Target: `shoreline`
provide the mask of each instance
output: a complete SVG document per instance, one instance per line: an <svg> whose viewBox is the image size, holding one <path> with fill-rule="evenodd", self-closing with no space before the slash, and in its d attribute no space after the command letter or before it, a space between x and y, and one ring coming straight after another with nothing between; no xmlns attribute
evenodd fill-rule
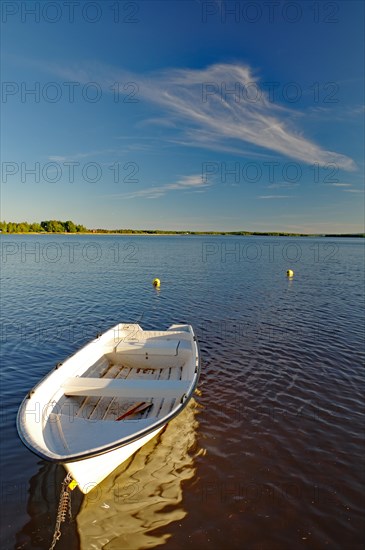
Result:
<svg viewBox="0 0 365 550"><path fill-rule="evenodd" d="M98 232L91 231L77 232L73 233L69 232L0 232L0 236L8 236L12 235L27 236L25 235L34 236L83 236L119 236L123 237L128 236L134 237L138 236L155 237L167 236L186 237L206 236L219 237L225 236L250 237L257 237L310 238L365 238L365 234L299 234L279 232L208 232L201 232L197 231L185 232L147 232L131 231L121 232L111 230Z"/></svg>

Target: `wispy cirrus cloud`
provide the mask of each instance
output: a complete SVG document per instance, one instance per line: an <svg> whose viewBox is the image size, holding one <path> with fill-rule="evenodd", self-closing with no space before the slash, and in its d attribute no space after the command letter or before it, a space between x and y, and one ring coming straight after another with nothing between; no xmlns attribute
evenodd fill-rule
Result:
<svg viewBox="0 0 365 550"><path fill-rule="evenodd" d="M328 184L329 186L338 187L351 187L351 185L352 184L348 183L335 182L333 183Z"/></svg>
<svg viewBox="0 0 365 550"><path fill-rule="evenodd" d="M279 183L274 183L267 185L267 188L270 189L293 189L299 186L299 183L285 182L277 182Z"/></svg>
<svg viewBox="0 0 365 550"><path fill-rule="evenodd" d="M133 82L138 97L156 106L158 110L146 120L149 124L156 123L175 129L183 144L193 147L232 151L238 154L247 155L247 147L252 155L265 153L276 154L308 164L318 163L321 167L332 163L345 170L352 171L357 167L351 158L338 152L329 151L305 136L299 125L298 112L293 109L271 102L268 93L260 84L260 79L249 65L220 63L211 65L203 69L170 69L142 75L95 63L76 67L53 67L53 71L60 76L83 82L98 81L106 92L115 93L115 82ZM230 91L249 87L256 92L253 97L245 96Z"/></svg>
<svg viewBox="0 0 365 550"><path fill-rule="evenodd" d="M335 183L330 183L326 185L330 187L335 187L339 189L339 191L350 193L364 193L364 187L360 189L361 188L354 188L352 184L343 182L333 182Z"/></svg>
<svg viewBox="0 0 365 550"><path fill-rule="evenodd" d="M298 116L294 110L270 102L267 92L260 87L260 81L249 66L237 64L216 64L200 70L184 69L175 69L155 74L141 81L140 91L143 96L168 111L171 117L179 119L185 126L190 138L190 143L201 147L214 145L218 149L222 146L250 145L310 164L316 162L321 165L332 163L346 170L352 170L356 167L354 161L346 155L325 150L319 145L303 136L301 131L295 128L293 121ZM243 97L237 92L245 86L255 90L254 98Z"/></svg>
<svg viewBox="0 0 365 550"><path fill-rule="evenodd" d="M202 175L198 174L199 175L194 175L182 176L175 182L152 187L118 195L118 198L132 199L137 198L156 199L162 197L167 193L173 191L200 192L206 191L213 183L203 180Z"/></svg>
<svg viewBox="0 0 365 550"><path fill-rule="evenodd" d="M357 119L361 123L365 113L365 106L361 104L359 105L344 105L336 102L325 106L316 106L309 109L309 113L312 119L320 122L321 124L330 118L332 122L337 121L341 122L346 121L350 119Z"/></svg>
<svg viewBox="0 0 365 550"><path fill-rule="evenodd" d="M284 199L293 198L293 196L289 195L261 195L256 198L260 199L269 200Z"/></svg>
<svg viewBox="0 0 365 550"><path fill-rule="evenodd" d="M82 159L91 157L95 158L109 154L115 154L117 150L113 149L104 149L100 150L96 150L75 153L68 155L52 155L48 156L48 160L54 162L68 162L75 161L78 159Z"/></svg>

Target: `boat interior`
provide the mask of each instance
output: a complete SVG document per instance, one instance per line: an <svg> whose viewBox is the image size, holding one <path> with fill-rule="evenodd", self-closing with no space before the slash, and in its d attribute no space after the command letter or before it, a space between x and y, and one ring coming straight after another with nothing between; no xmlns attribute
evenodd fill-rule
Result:
<svg viewBox="0 0 365 550"><path fill-rule="evenodd" d="M91 365L87 366L82 373L79 369L76 376L65 379L62 385L62 394L49 416L46 430L54 444L54 451L81 451L90 444L97 424L98 434L97 439L100 444L105 444L109 441L115 439L117 432L122 438L153 424L168 415L183 402L186 394L191 386L196 369L195 354L192 349L191 336L185 332L167 332L147 331L135 338L122 338L116 342Z"/></svg>

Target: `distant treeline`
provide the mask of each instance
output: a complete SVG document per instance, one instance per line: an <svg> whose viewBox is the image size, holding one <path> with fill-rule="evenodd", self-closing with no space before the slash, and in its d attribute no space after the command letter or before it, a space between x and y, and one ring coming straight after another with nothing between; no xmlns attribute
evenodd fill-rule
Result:
<svg viewBox="0 0 365 550"><path fill-rule="evenodd" d="M3 233L21 233L85 233L118 234L163 235L216 235L247 236L267 236L300 237L365 237L365 233L351 234L312 234L273 232L227 231L184 231L162 230L153 230L143 229L139 230L131 229L117 229L113 230L101 229L88 229L82 225L76 224L72 221L48 220L34 223L22 222L8 222L4 221L0 222L0 231Z"/></svg>
<svg viewBox="0 0 365 550"><path fill-rule="evenodd" d="M4 221L0 222L0 230L4 233L83 233L88 232L87 228L82 225L78 225L71 221L48 220L39 222L32 223L24 222L17 223L15 222L8 222Z"/></svg>

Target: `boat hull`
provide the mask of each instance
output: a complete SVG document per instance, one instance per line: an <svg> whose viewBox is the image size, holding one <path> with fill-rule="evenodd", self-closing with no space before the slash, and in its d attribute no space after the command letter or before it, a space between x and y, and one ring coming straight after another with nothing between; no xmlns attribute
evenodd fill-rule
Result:
<svg viewBox="0 0 365 550"><path fill-rule="evenodd" d="M89 493L93 489L107 477L120 465L124 462L149 441L155 437L163 428L163 426L149 434L129 444L119 448L113 451L79 461L66 463L63 464L66 470L78 484L80 491L85 494Z"/></svg>

